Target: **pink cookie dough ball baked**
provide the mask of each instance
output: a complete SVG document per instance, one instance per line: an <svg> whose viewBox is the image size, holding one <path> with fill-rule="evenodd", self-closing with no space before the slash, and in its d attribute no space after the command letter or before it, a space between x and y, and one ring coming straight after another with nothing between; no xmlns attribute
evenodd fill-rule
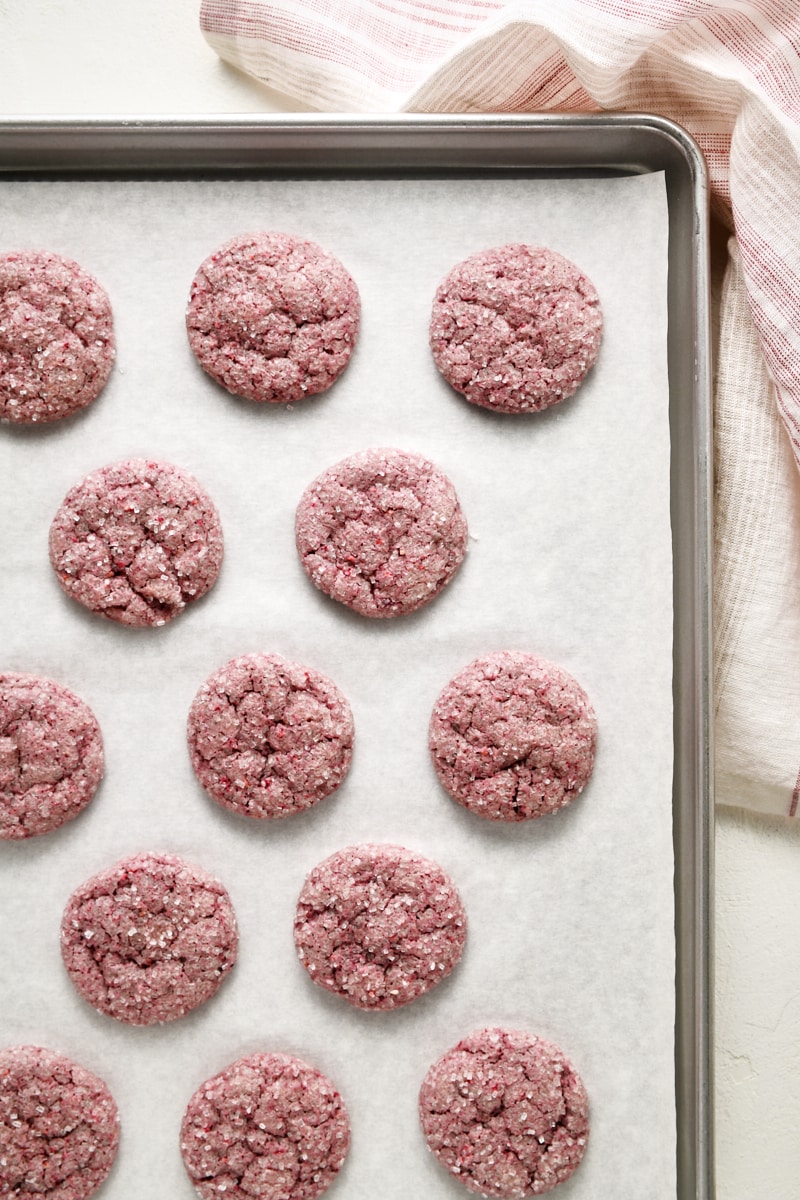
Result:
<svg viewBox="0 0 800 1200"><path fill-rule="evenodd" d="M89 1071L61 1055L39 1047L27 1045L0 1049L0 1198L37 1196L52 1200L86 1200L100 1187L111 1169L119 1143L119 1119L117 1107L105 1083Z"/></svg>
<svg viewBox="0 0 800 1200"><path fill-rule="evenodd" d="M66 417L89 405L100 393L108 379L116 355L112 314L108 297L98 282L75 261L50 252L18 251L0 255L0 420L21 423L47 423Z"/></svg>
<svg viewBox="0 0 800 1200"><path fill-rule="evenodd" d="M220 570L223 553L223 535L218 513L209 496L189 473L169 463L138 458L115 463L90 473L68 492L51 525L49 540L50 561L63 591L86 608L115 622L138 627L163 625L212 588Z"/></svg>
<svg viewBox="0 0 800 1200"><path fill-rule="evenodd" d="M144 853L127 858L83 883L69 898L61 924L61 947L64 964L79 994L100 1012L131 1025L143 1026L177 1019L211 998L217 991L237 960L238 936L235 916L226 888L211 875L171 854Z"/></svg>
<svg viewBox="0 0 800 1200"><path fill-rule="evenodd" d="M400 846L364 844L345 848L321 862L310 872L301 891L295 916L294 937L299 959L315 983L365 1010L395 1009L421 996L449 975L463 954L468 920L455 884L436 863Z"/></svg>
<svg viewBox="0 0 800 1200"><path fill-rule="evenodd" d="M443 1166L471 1192L504 1200L519 1200L548 1192L572 1176L586 1150L589 1129L587 1092L574 1067L557 1047L542 1038L523 1032L488 1027L467 1036L432 1065L423 1082L419 1098L419 1113L423 1133L430 1149Z"/></svg>
<svg viewBox="0 0 800 1200"><path fill-rule="evenodd" d="M91 800L103 775L104 759L101 731L91 710L78 696L54 681L28 674L0 673L0 839L21 839L49 832L75 817Z"/></svg>
<svg viewBox="0 0 800 1200"><path fill-rule="evenodd" d="M433 763L441 783L454 800L480 816L501 821L517 821L538 817L564 807L583 790L593 771L597 732L596 716L584 690L565 669L531 654L517 651L502 651L474 661L448 683L434 704L429 729L429 745Z"/></svg>
<svg viewBox="0 0 800 1200"><path fill-rule="evenodd" d="M360 298L354 281L338 259L314 243L279 232L263 232L234 237L203 262L193 280L186 318L190 346L202 368L227 391L256 402L289 403L328 389L343 372L354 349L360 318Z"/></svg>
<svg viewBox="0 0 800 1200"><path fill-rule="evenodd" d="M191 763L200 783L212 798L228 809L255 818L281 817L312 807L339 787L347 772L352 758L353 720L348 702L333 682L322 673L274 655L252 654L235 658L212 675L200 688L190 709L187 734Z"/></svg>
<svg viewBox="0 0 800 1200"><path fill-rule="evenodd" d="M386 618L410 613L431 601L451 579L465 557L468 529L454 487L441 470L423 456L394 449L369 449L338 462L314 480L303 494L296 513L296 543L303 569L317 588L365 617Z"/></svg>
<svg viewBox="0 0 800 1200"><path fill-rule="evenodd" d="M350 1144L349 1122L344 1103L329 1078L300 1059L283 1054L257 1054L238 1060L200 1086L190 1100L182 1123L180 1144L186 1170L202 1200L217 1200L221 1195L233 1200L313 1200L327 1190L343 1164Z"/></svg>
<svg viewBox="0 0 800 1200"><path fill-rule="evenodd" d="M436 291L430 326L430 344L436 366L447 381L470 402L505 414L542 410L572 395L597 359L602 335L602 317L596 290L590 280L572 262L552 250L522 244L510 244L477 252L453 268Z"/></svg>

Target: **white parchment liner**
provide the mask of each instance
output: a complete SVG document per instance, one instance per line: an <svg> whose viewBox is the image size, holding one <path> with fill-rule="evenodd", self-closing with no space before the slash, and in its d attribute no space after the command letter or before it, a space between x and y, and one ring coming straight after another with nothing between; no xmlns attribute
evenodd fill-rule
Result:
<svg viewBox="0 0 800 1200"><path fill-rule="evenodd" d="M467 1032L486 1023L526 1028L556 1041L576 1063L591 1096L592 1132L586 1160L559 1197L655 1200L675 1196L673 856L671 834L671 572L666 351L667 209L662 175L627 179L538 181L518 179L288 182L5 182L0 190L0 249L43 247L77 258L110 291L118 336L118 363L105 394L83 416L47 429L0 428L0 669L45 673L89 701L104 730L108 773L91 808L64 829L26 843L0 844L0 1004L3 1043L39 1042L73 1057L106 1079L121 1107L123 1142L103 1200L188 1200L193 1194L177 1148L185 1101L202 1080L245 1053L272 1049L299 1054L333 1077L353 1120L352 1151L330 1200L454 1200L467 1194L427 1153L416 1120L417 1091L430 1062ZM74 991L61 965L57 932L64 903L76 884L127 853L158 848L181 854L216 873L229 887L241 926L241 960L216 998L184 1020L155 1029L130 1029L90 1010ZM339 256L357 280L363 300L363 330L351 365L329 394L290 407L261 407L229 397L199 371L187 346L182 320L191 279L202 258L235 233L273 227L313 238ZM599 363L575 398L541 416L501 417L470 407L439 378L427 349L427 322L434 288L452 264L477 249L512 241L549 245L587 271L601 295L606 330ZM86 472L111 460L140 454L171 460L193 471L218 503L227 539L222 576L210 595L162 630L128 630L88 614L61 595L47 562L47 531L64 492ZM474 657L501 648L526 648L561 663L581 681L597 709L600 733L596 775L579 801L555 817L507 827L480 820L452 803L438 785L425 748L429 711L443 683ZM412 618L369 623L320 596L302 575L293 546L293 510L306 482L334 460L372 444L425 452L451 475L470 523L468 561L443 595ZM291 935L295 900L306 871L327 853L358 840L396 840L439 860L460 886L470 922L467 952L453 975L429 996L394 1014L363 1014L313 986L295 959ZM352 772L339 793L309 813L280 822L251 822L219 810L195 783L184 746L185 718L194 693L208 674L236 653L278 652L330 673L354 706L357 742Z"/></svg>

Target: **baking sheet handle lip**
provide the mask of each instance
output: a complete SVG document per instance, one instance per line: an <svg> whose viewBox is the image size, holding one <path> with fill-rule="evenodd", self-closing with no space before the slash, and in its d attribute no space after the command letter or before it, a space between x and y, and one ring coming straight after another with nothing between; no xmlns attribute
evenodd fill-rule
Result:
<svg viewBox="0 0 800 1200"><path fill-rule="evenodd" d="M271 149L269 137L282 141L310 138L324 151L333 139L374 139L374 146L397 140L395 149L412 147L419 134L430 140L438 134L449 141L463 133L469 137L499 131L531 138L526 147L543 151L542 167L548 165L547 155L566 170L589 165L603 166L612 161L617 168L636 174L659 169L653 162L653 141L643 154L638 140L645 131L679 152L688 165L696 183L702 171L702 156L688 133L669 119L654 114L606 112L586 114L538 113L492 114L312 114L302 113L205 115L201 114L45 114L33 116L0 116L0 171L29 170L33 171L74 170L79 166L95 170L118 170L126 166L146 169L155 137L162 146L167 135L178 152L174 164L175 168L202 169L204 159L192 160L188 152L207 150L206 166L218 161L221 152L227 145L232 159L244 150L250 153ZM553 133L559 131L579 140L583 132L591 135L572 159L564 157L565 146L553 144ZM616 134L627 146L594 136L600 128ZM76 151L89 156L76 165ZM528 156L521 166L536 167ZM124 148L113 140L124 135ZM492 151L491 139L483 149Z"/></svg>
<svg viewBox="0 0 800 1200"><path fill-rule="evenodd" d="M698 146L687 132L669 121L668 135L686 162L691 178L691 193L680 197L685 221L691 204L691 227L681 224L691 270L693 353L688 363L685 340L671 330L670 343L673 528L693 531L691 555L681 551L677 535L674 554L676 611L688 612L694 620L684 624L675 645L675 851L681 883L676 888L677 1007L676 1030L676 1096L683 1118L678 1125L679 1200L715 1200L713 1081L713 921L712 917L714 824L712 661L712 573L711 568L713 479L708 226L709 192L706 163ZM673 278L673 259L670 255L670 291L685 288L686 281Z"/></svg>
<svg viewBox="0 0 800 1200"><path fill-rule="evenodd" d="M519 113L402 113L398 114L354 113L198 113L76 113L8 114L0 115L0 130L23 132L38 129L100 130L120 127L217 131L226 127L244 129L330 130L351 133L361 129L385 132L392 129L513 128L595 128L599 125L646 127L659 130L687 148L692 147L691 157L698 147L689 133L676 122L657 113L604 110L592 113L561 113L548 111Z"/></svg>

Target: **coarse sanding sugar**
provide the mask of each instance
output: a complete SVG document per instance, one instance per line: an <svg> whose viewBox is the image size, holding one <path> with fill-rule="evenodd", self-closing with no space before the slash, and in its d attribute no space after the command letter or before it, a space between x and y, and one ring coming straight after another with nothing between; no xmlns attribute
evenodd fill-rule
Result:
<svg viewBox="0 0 800 1200"><path fill-rule="evenodd" d="M503 413L520 413L544 409L574 394L598 356L602 333L602 317L597 293L591 281L567 258L549 249L521 244L509 244L477 252L453 268L436 291L429 333L434 362L445 379L471 403Z"/></svg>
<svg viewBox="0 0 800 1200"><path fill-rule="evenodd" d="M53 422L85 408L98 396L108 380L116 354L112 313L108 296L98 282L75 261L53 253L37 251L17 251L0 254L0 420L28 424Z"/></svg>
<svg viewBox="0 0 800 1200"><path fill-rule="evenodd" d="M597 731L596 717L583 687L562 667L526 652L502 651L473 661L447 684L435 702L429 726L429 744L434 767L445 789L456 801L482 817L506 822L538 817L564 807L582 792L593 771Z"/></svg>
<svg viewBox="0 0 800 1200"><path fill-rule="evenodd" d="M318 589L366 617L385 618L410 613L431 601L453 577L465 557L468 527L452 483L440 469L423 456L396 449L369 448L333 465L310 484L299 502L296 515L296 543L303 569Z"/></svg>
<svg viewBox="0 0 800 1200"><path fill-rule="evenodd" d="M301 962L317 985L338 994L361 1010L385 1010L399 1007L423 995L449 975L461 957L466 938L468 920L456 886L438 864L403 847L387 844L365 844L348 847L328 857L310 872L301 891L295 915L295 945Z"/></svg>
<svg viewBox="0 0 800 1200"><path fill-rule="evenodd" d="M419 1096L420 1121L428 1146L443 1166L471 1192L504 1200L518 1200L548 1192L571 1176L583 1158L588 1140L588 1099L584 1085L571 1063L554 1044L526 1032L486 1027L466 1037L434 1063L424 1079Z"/></svg>
<svg viewBox="0 0 800 1200"><path fill-rule="evenodd" d="M281 817L310 808L338 788L348 770L352 756L353 722L349 704L337 686L320 672L274 655L249 653L232 660L215 672L199 689L189 712L187 735L192 766L202 786L219 804L243 815L258 818Z"/></svg>
<svg viewBox="0 0 800 1200"><path fill-rule="evenodd" d="M192 284L186 319L189 343L200 365L218 383L232 393L257 402L289 403L327 390L343 372L354 349L360 318L360 298L354 281L339 260L313 242L279 232L259 232L236 237L210 255L199 268Z"/></svg>
<svg viewBox="0 0 800 1200"><path fill-rule="evenodd" d="M84 701L57 682L30 674L0 673L0 839L22 839L50 832L79 814L92 798L102 777L104 762L102 737L96 718Z"/></svg>
<svg viewBox="0 0 800 1200"><path fill-rule="evenodd" d="M105 1180L114 1162L119 1142L119 1117L117 1107L106 1084L91 1072L61 1055L40 1047L27 1045L0 1049L0 1196L5 1200L36 1195L48 1200L87 1200Z"/></svg>
<svg viewBox="0 0 800 1200"><path fill-rule="evenodd" d="M52 522L49 539L50 560L62 590L84 607L114 621L133 626L162 626L207 592L217 579L223 556L223 535L218 513L207 493L189 473L169 463L133 458L92 471L68 492Z"/></svg>
<svg viewBox="0 0 800 1200"><path fill-rule="evenodd" d="M252 1055L237 1061L201 1085L188 1102L182 1125L180 1145L187 1172L202 1200L292 1200L313 1200L326 1191L346 1160L350 1137L348 1116L342 1098L326 1076L297 1057L274 1053Z"/></svg>
<svg viewBox="0 0 800 1200"><path fill-rule="evenodd" d="M96 1009L125 1023L142 1026L177 1019L214 996L236 961L238 944L237 924L228 893L221 883L206 872L172 855L148 852L126 858L86 881L74 891L66 906L61 924L61 947L64 964L79 994Z"/></svg>

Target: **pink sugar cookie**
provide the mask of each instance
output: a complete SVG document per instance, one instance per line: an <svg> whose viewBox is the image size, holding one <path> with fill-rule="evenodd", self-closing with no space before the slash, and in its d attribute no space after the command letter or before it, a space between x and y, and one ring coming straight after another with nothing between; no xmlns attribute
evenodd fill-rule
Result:
<svg viewBox="0 0 800 1200"><path fill-rule="evenodd" d="M104 758L101 732L93 713L78 696L54 681L28 674L0 673L0 839L21 839L49 832L75 817L91 800L103 775Z"/></svg>
<svg viewBox="0 0 800 1200"><path fill-rule="evenodd" d="M117 1107L105 1083L89 1071L61 1055L39 1047L26 1045L0 1049L0 1196L3 1200L34 1195L52 1200L85 1200L96 1192L111 1170L117 1151L119 1139L119 1119Z"/></svg>
<svg viewBox="0 0 800 1200"><path fill-rule="evenodd" d="M429 746L434 766L445 789L459 803L479 815L495 820L516 821L537 817L565 806L583 790L593 771L597 728L594 711L583 689L565 669L525 652L503 651L474 661L449 682L436 700L429 725Z"/></svg>
<svg viewBox="0 0 800 1200"><path fill-rule="evenodd" d="M213 502L191 474L171 464L138 458L115 463L90 473L68 492L51 525L49 540L50 559L62 590L83 606L115 622L139 627L164 625L209 590L218 577L223 555L223 536L219 517Z"/></svg>
<svg viewBox="0 0 800 1200"><path fill-rule="evenodd" d="M302 496L296 512L296 546L305 572L318 589L366 617L385 618L410 613L430 602L452 578L465 557L468 529L454 487L441 470L423 456L395 449L369 449L338 462L313 481Z"/></svg>
<svg viewBox="0 0 800 1200"><path fill-rule="evenodd" d="M436 366L447 381L471 402L506 414L542 410L572 395L598 357L603 322L595 286L572 262L552 250L521 244L510 244L477 252L453 268L436 291L430 326L430 344Z"/></svg>
<svg viewBox="0 0 800 1200"><path fill-rule="evenodd" d="M280 817L309 808L337 789L348 771L352 755L353 723L348 702L333 682L322 673L273 655L251 654L234 659L215 672L200 688L189 711L187 736L192 766L203 788L222 806L254 818Z"/></svg>
<svg viewBox="0 0 800 1200"><path fill-rule="evenodd" d="M127 858L83 883L69 898L61 924L61 947L64 964L79 994L100 1012L131 1025L146 1025L178 1019L213 996L236 962L238 942L236 920L228 894L220 882L201 869L169 854L144 853Z"/></svg>
<svg viewBox="0 0 800 1200"><path fill-rule="evenodd" d="M0 420L21 423L48 423L71 415L91 403L100 394L109 376L116 355L111 307L105 291L78 263L56 254L36 251L18 251L0 255Z"/></svg>
<svg viewBox="0 0 800 1200"><path fill-rule="evenodd" d="M202 1200L219 1200L220 1195L232 1200L313 1200L327 1190L344 1163L350 1143L349 1122L344 1103L329 1078L300 1059L283 1054L256 1054L236 1061L220 1073L205 1081L190 1099L182 1122L180 1144L186 1170Z"/></svg>
<svg viewBox="0 0 800 1200"><path fill-rule="evenodd" d="M548 1192L572 1176L585 1154L588 1136L588 1100L585 1088L574 1067L557 1047L543 1039L524 1032L487 1028L469 1035L442 1056L427 1073L419 1095L419 1116L428 1146L445 1168L471 1192L504 1200L518 1200Z"/></svg>
<svg viewBox="0 0 800 1200"><path fill-rule="evenodd" d="M356 1007L370 1011L398 1008L424 994L451 973L463 953L466 937L467 919L458 891L446 873L434 862L400 846L367 844L348 847L330 856L312 870L305 881L297 905L294 930L295 945L302 964L316 984L343 997Z"/></svg>
<svg viewBox="0 0 800 1200"><path fill-rule="evenodd" d="M190 346L202 368L230 393L258 402L289 403L328 389L345 369L354 348L360 320L360 299L355 283L338 259L312 242L276 231L240 235L221 247L202 263L193 281L186 318Z"/></svg>

